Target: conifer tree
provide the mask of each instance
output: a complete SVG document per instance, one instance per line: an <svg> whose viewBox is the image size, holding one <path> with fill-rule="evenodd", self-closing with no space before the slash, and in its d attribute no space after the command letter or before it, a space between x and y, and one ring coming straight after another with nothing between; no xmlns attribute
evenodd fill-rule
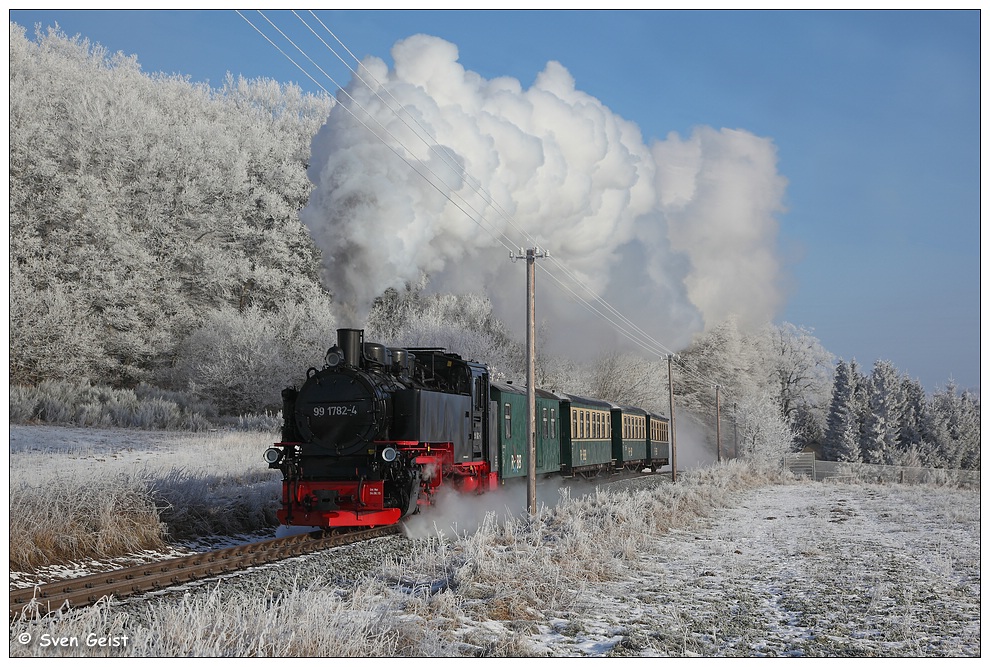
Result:
<svg viewBox="0 0 990 667"><path fill-rule="evenodd" d="M897 448L903 409L902 386L897 370L889 361L879 360L874 365L868 387L868 401L869 409L863 434L862 451L864 462L874 464L889 465L897 462L898 452Z"/></svg>
<svg viewBox="0 0 990 667"><path fill-rule="evenodd" d="M841 359L837 365L833 385L832 398L828 414L823 455L826 460L857 462L861 460L859 444L859 430L855 396L856 386L855 379L849 365Z"/></svg>
<svg viewBox="0 0 990 667"><path fill-rule="evenodd" d="M904 378L901 389L903 400L903 406L900 424L898 444L898 449L903 452L907 452L913 448L922 453L925 449L923 429L927 404L924 390L919 381L911 378Z"/></svg>
<svg viewBox="0 0 990 667"><path fill-rule="evenodd" d="M980 410L979 401L969 392L958 393L958 388L951 379L944 390L938 391L933 395L926 429L932 439L933 465L952 469L964 468L980 469Z"/></svg>

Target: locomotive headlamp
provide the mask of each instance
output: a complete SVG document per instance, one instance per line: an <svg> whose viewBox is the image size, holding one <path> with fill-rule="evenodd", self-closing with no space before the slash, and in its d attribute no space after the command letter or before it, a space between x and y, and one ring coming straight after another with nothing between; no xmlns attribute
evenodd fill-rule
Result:
<svg viewBox="0 0 990 667"><path fill-rule="evenodd" d="M265 451L263 457L266 462L270 465L274 465L278 463L282 457L284 453L280 449L272 447Z"/></svg>
<svg viewBox="0 0 990 667"><path fill-rule="evenodd" d="M382 450L381 456L383 460L387 462L391 462L396 459L398 454L397 450L391 447L387 447Z"/></svg>
<svg viewBox="0 0 990 667"><path fill-rule="evenodd" d="M335 345L328 350L325 357L325 363L327 368L335 368L343 362L343 354L339 347Z"/></svg>

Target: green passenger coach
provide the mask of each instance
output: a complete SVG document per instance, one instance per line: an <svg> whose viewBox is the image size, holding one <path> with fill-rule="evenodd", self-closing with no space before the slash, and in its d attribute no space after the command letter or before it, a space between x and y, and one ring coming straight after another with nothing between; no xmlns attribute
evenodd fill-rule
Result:
<svg viewBox="0 0 990 667"><path fill-rule="evenodd" d="M636 472L651 468L653 472L670 463L669 420L665 417L634 407L616 405L602 400L536 389L536 474L540 477L556 475L592 477L624 469ZM490 388L492 437L497 444L498 472L502 483L511 479L524 479L528 476L527 395L525 386L491 381Z"/></svg>
<svg viewBox="0 0 990 667"><path fill-rule="evenodd" d="M639 408L624 406L612 406L612 413L613 428L612 435L612 453L616 463L616 468L623 468L635 471L640 471L649 466L649 460L647 430L647 412Z"/></svg>
<svg viewBox="0 0 990 667"><path fill-rule="evenodd" d="M527 416L528 408L526 387L504 383L492 382L490 386L491 400L497 407L496 429L502 480L528 476ZM558 398L549 392L537 388L536 393L536 472L539 476L560 473L560 403Z"/></svg>
<svg viewBox="0 0 990 667"><path fill-rule="evenodd" d="M654 413L648 413L648 432L650 465L652 472L656 473L663 467L671 464L670 419Z"/></svg>
<svg viewBox="0 0 990 667"><path fill-rule="evenodd" d="M611 472L613 467L612 444L612 405L605 401L566 394L560 394L561 420L570 427L561 431L561 474L569 476L579 475L592 476L605 472Z"/></svg>

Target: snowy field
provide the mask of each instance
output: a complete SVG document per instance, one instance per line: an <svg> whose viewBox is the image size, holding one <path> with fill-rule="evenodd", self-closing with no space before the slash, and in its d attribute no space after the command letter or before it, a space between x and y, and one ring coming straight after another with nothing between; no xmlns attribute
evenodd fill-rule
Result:
<svg viewBox="0 0 990 667"><path fill-rule="evenodd" d="M549 625L540 640L552 654L756 656L968 656L980 655L980 508L978 491L809 483L768 486L738 494L734 506L722 509L696 527L668 532L630 566L624 581L588 590L578 632L570 631L573 621L557 620Z"/></svg>
<svg viewBox="0 0 990 667"><path fill-rule="evenodd" d="M10 655L145 656L557 656L979 656L981 652L980 579L980 492L941 486L873 485L767 480L734 463L712 470L686 472L676 486L660 478L561 495L532 522L504 507L521 508L520 496L488 494L486 507L457 500L415 520L414 539L383 539L185 587L177 593L105 604L32 623L19 621L10 625ZM123 463L131 454L150 463L176 444L171 434L133 435L127 453L106 433L75 434L78 447L57 447L62 457L85 452L88 469L95 457ZM42 645L41 639L90 636L128 638L126 645L103 647ZM11 453L41 456L35 432L11 431ZM557 492L544 486L540 496L544 503ZM64 432L49 432L65 445ZM261 442L245 444L252 452Z"/></svg>

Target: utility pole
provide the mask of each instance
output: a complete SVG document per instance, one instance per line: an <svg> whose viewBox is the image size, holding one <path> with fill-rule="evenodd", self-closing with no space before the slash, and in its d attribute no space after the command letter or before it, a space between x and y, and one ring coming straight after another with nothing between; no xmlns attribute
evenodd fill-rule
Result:
<svg viewBox="0 0 990 667"><path fill-rule="evenodd" d="M722 457L720 419L720 385L715 385L716 393L716 429L717 451L717 456L718 462L722 462Z"/></svg>
<svg viewBox="0 0 990 667"><path fill-rule="evenodd" d="M511 261L525 258L527 262L527 352L528 356L527 373L527 401L528 405L527 418L528 454L527 483L527 507L530 515L535 515L537 510L536 491L536 404L535 386L536 344L535 303L535 262L537 258L549 257L549 252L535 247L526 250L520 249L520 255L509 254Z"/></svg>
<svg viewBox="0 0 990 667"><path fill-rule="evenodd" d="M734 401L733 406L733 424L734 430L733 453L733 458L738 459L738 435L737 412L737 405Z"/></svg>
<svg viewBox="0 0 990 667"><path fill-rule="evenodd" d="M668 364L668 374L670 433L669 433L671 452L672 482L676 482L676 445L673 394L672 373L672 362L673 354L667 356Z"/></svg>

